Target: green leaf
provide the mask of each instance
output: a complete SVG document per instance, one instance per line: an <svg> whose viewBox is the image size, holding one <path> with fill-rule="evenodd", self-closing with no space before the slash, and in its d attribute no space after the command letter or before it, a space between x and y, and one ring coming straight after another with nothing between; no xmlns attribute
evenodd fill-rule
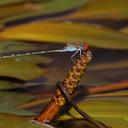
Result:
<svg viewBox="0 0 128 128"><path fill-rule="evenodd" d="M28 55L30 56L25 56L15 57L11 58L1 59L1 67L2 65L4 66L0 68L0 75L10 76L11 77L15 77L21 79L27 80L32 79L38 77L39 77L47 71L48 70L44 69L42 70L39 66L38 68L37 64L42 63L48 64L52 62L52 58L51 60L50 58L36 55ZM37 50L42 49L43 46L39 44L29 43L14 41L0 41L0 52L1 56L12 54L19 51ZM35 74L33 73L32 72L30 76L31 68L34 72L35 70ZM24 66L24 70L23 68L21 72L21 67ZM6 83L8 84L7 81Z"/></svg>
<svg viewBox="0 0 128 128"><path fill-rule="evenodd" d="M105 124L106 126L110 126L112 128L126 128L128 126L128 122L124 119L120 118L96 118L96 120L101 122ZM69 120L61 121L61 123L60 127L63 128L67 127L70 128L79 128L77 127L82 128L86 128L84 127L91 128L96 128L90 124L90 123L85 120L80 119L82 120L72 119L74 120Z"/></svg>
<svg viewBox="0 0 128 128"><path fill-rule="evenodd" d="M7 89L9 89L14 87L16 86L11 83L12 82L6 81L2 81L1 79L0 84L0 90L4 89L2 90Z"/></svg>
<svg viewBox="0 0 128 128"><path fill-rule="evenodd" d="M99 118L95 118L99 121L102 122L108 126L111 126L113 128L124 128L128 127L128 121L125 120L125 118L120 118L116 117L118 118L114 117L116 118L107 117L103 118L105 117L101 118L103 117Z"/></svg>
<svg viewBox="0 0 128 128"><path fill-rule="evenodd" d="M17 41L13 41L9 40L11 41L0 41L0 53L5 52L17 51L21 50L19 51L26 50L31 50L38 49L43 46L40 46L40 44L30 43L24 42L20 41L22 42Z"/></svg>
<svg viewBox="0 0 128 128"><path fill-rule="evenodd" d="M112 127L113 128L127 128L128 126L128 119L127 121L128 115L128 106L127 97L120 97L120 93L124 93L122 92L118 92L118 94L119 94L117 98L115 97L105 98L104 96L105 94L100 94L89 96L89 97L93 97L93 99L89 99L88 97L85 99L87 101L82 101L78 103L79 107L88 114L96 120L103 123L108 126ZM83 126L81 121L80 124L79 121L79 119L83 119L83 117L77 112L73 109L73 108L69 111L71 115L63 115L58 119L62 121L63 121L66 126L66 124L71 128L78 122L79 124L79 127L88 125L84 119L83 122ZM97 99L95 98L98 96L102 98ZM70 123L66 123L69 122L71 120L72 122ZM106 92L106 96L106 97L108 96ZM74 122L73 121L74 119Z"/></svg>
<svg viewBox="0 0 128 128"><path fill-rule="evenodd" d="M69 20L67 21L74 20L79 20L96 19L112 19L116 20L127 19L128 15L128 1L126 0L91 0L93 1L89 1L87 4L83 5L83 7L73 13L70 14L62 17L56 18L54 19L59 20L57 19L62 20Z"/></svg>
<svg viewBox="0 0 128 128"><path fill-rule="evenodd" d="M25 0L6 0L2 1L4 0L0 1L0 5L4 5L8 4L17 3Z"/></svg>
<svg viewBox="0 0 128 128"><path fill-rule="evenodd" d="M9 106L16 106L27 102L33 99L35 97L33 95L21 93L10 92L6 91L1 91L0 94L0 105Z"/></svg>
<svg viewBox="0 0 128 128"><path fill-rule="evenodd" d="M37 115L35 113L30 111L17 108L10 106L8 106L0 105L0 113L13 114L13 115L26 116L30 116Z"/></svg>
<svg viewBox="0 0 128 128"><path fill-rule="evenodd" d="M113 118L126 118L128 117L128 113L127 108L128 103L123 101L114 101L110 100L112 101L106 100L90 100L88 101L80 102L78 105L82 110L86 112L91 116L95 118L107 118L105 117L110 118L108 117ZM71 108L70 113L73 115L77 118L82 118L81 115L79 115L73 108L72 110ZM70 119L72 118L68 115L63 115L63 116L59 118L61 119Z"/></svg>
<svg viewBox="0 0 128 128"><path fill-rule="evenodd" d="M25 2L27 3L26 8L26 10L25 9L25 6L24 6L23 10L25 10L25 11L24 12L21 10L19 11L22 12L22 13L15 15L16 12L17 14L16 10L17 12L17 7L16 9L14 8L13 12L11 11L13 10L9 10L13 13L10 16L6 17L0 20L3 22L8 22L19 19L23 19L27 17L40 16L42 15L43 17L43 15L52 14L63 12L75 9L80 7L84 4L88 2L88 0L79 0L81 1L75 0L69 0L71 1L67 0L49 0L47 1L37 1L36 5L34 7L34 2L29 1L29 2ZM9 12L5 12L8 13L9 13ZM8 11L8 9L6 10ZM30 3L30 6L29 4Z"/></svg>
<svg viewBox="0 0 128 128"><path fill-rule="evenodd" d="M48 127L37 124L31 122L32 118L27 118L19 116L12 115L8 114L4 114L0 113L0 128L46 128Z"/></svg>
<svg viewBox="0 0 128 128"><path fill-rule="evenodd" d="M1 59L0 64L1 65L0 68L0 75L3 76L14 77L20 79L26 80L30 80L41 76L44 75L47 71L46 69L42 69L39 67L35 65L35 61L33 64L30 60L30 63L28 60L28 62L21 59L21 60L18 58L14 59L16 58L11 59L13 58L9 59L8 58L6 59Z"/></svg>
<svg viewBox="0 0 128 128"><path fill-rule="evenodd" d="M30 2L31 3L27 2L21 2L20 4L20 0L18 3L18 1L15 3L11 4L11 3L7 5L1 6L0 11L1 14L0 17L1 20L0 21L2 21L4 24L4 21L3 20L7 18L8 19L10 17L18 15L32 12L38 10L38 6L37 8L38 5Z"/></svg>
<svg viewBox="0 0 128 128"><path fill-rule="evenodd" d="M40 41L40 42L44 41L49 42L53 42L64 43L68 41L69 42L73 42L79 44L83 41L86 41L89 45L97 47L107 48L122 49L128 49L128 45L127 40L128 42L128 36L117 32L110 29L105 28L101 27L96 27L95 25L79 24L71 23L73 24L68 24L61 22L46 22L38 21L40 22L35 22L27 24L21 25L7 29L1 33L1 37L8 39L26 40L33 41ZM55 31L56 29L56 33Z"/></svg>

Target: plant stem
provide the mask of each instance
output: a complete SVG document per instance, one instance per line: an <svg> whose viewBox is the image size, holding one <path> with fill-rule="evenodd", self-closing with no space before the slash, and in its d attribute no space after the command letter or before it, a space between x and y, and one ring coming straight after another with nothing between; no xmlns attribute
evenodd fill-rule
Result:
<svg viewBox="0 0 128 128"><path fill-rule="evenodd" d="M104 85L96 87L92 87L88 88L88 91L89 95L94 94L107 92L120 90L124 89L128 89L128 81L124 82L116 83L108 85Z"/></svg>

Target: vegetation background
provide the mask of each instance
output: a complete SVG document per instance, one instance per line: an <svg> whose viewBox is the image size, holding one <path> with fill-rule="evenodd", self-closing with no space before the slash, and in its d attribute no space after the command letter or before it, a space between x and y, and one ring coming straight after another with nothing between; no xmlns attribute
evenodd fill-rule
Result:
<svg viewBox="0 0 128 128"><path fill-rule="evenodd" d="M0 0L0 56L5 56L13 53L34 50L44 50L63 49L67 43L73 43L81 45L83 41L87 42L93 54L93 59L81 81L78 88L77 95L74 99L81 109L97 120L113 128L128 128L128 99L127 101L128 93L128 59L127 61L128 53L128 0ZM57 81L62 81L73 64L71 60L71 55L74 54L69 52L61 53L50 53L39 55L33 55L9 58L1 58L0 61L0 128L41 128L46 127L31 123L30 120L36 117L42 110L49 101L55 89L55 85ZM82 119L82 118L72 107L69 111L71 115L64 113L59 117L53 125L59 128L93 128L89 123Z"/></svg>

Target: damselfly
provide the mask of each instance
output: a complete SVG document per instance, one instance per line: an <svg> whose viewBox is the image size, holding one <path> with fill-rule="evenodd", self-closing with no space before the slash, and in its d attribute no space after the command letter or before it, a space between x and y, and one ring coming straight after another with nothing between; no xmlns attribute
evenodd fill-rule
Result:
<svg viewBox="0 0 128 128"><path fill-rule="evenodd" d="M1 53L0 56L1 59L4 58L21 57L20 56L36 55L41 54L51 53L58 52L75 52L71 57L72 61L74 61L74 59L73 59L75 56L76 55L79 53L80 58L81 56L83 48L84 50L88 49L88 44L87 46L85 42L83 46L82 46L74 44L67 43L67 44L64 48L60 49L50 50L39 50L41 49L35 50L31 50L19 51L15 51L11 52Z"/></svg>

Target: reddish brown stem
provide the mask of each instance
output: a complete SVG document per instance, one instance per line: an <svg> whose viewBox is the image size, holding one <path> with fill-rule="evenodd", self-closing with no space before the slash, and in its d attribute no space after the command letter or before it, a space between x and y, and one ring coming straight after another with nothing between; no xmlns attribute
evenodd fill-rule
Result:
<svg viewBox="0 0 128 128"><path fill-rule="evenodd" d="M110 91L114 91L124 89L128 89L128 81L124 82L122 82L108 85L106 85L95 87L88 88L88 93L91 94L101 93Z"/></svg>

